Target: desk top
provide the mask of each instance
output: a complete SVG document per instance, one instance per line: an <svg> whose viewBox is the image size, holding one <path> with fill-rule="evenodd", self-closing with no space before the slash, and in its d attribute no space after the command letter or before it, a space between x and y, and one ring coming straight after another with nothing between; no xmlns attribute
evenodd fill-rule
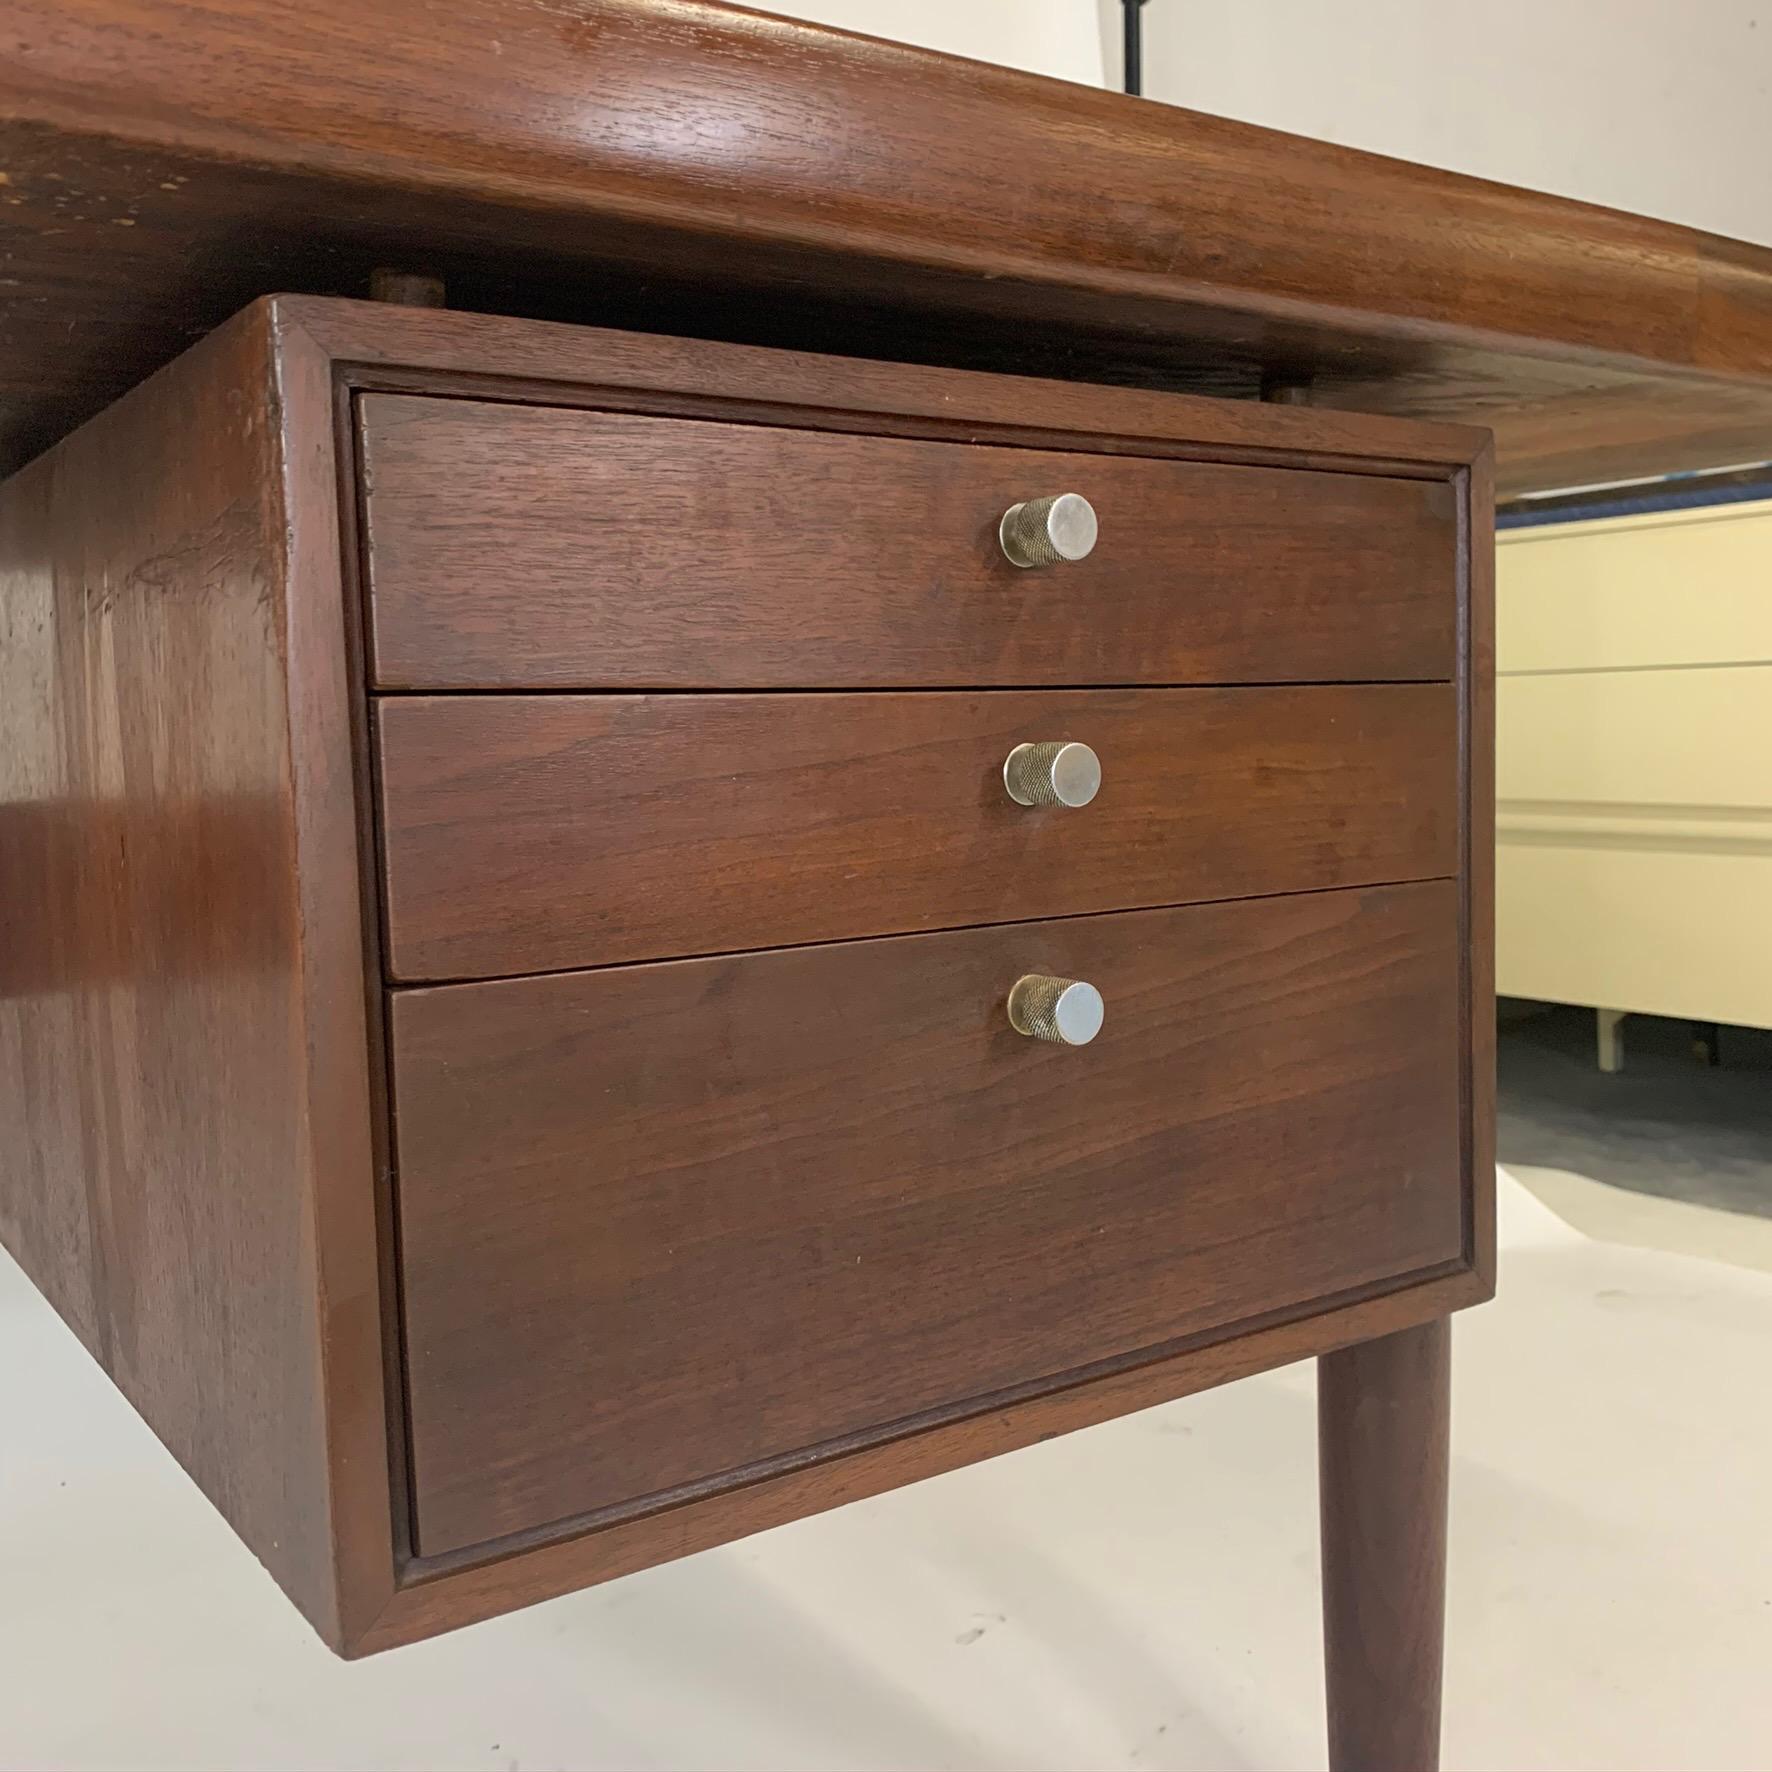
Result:
<svg viewBox="0 0 1772 1772"><path fill-rule="evenodd" d="M253 297L271 290L361 294L378 265L443 275L456 306L1239 395L1306 380L1318 405L1484 423L1496 429L1504 494L1772 455L1772 249L1174 108L697 0L230 0L8 0L0 35L0 467L34 454Z"/></svg>

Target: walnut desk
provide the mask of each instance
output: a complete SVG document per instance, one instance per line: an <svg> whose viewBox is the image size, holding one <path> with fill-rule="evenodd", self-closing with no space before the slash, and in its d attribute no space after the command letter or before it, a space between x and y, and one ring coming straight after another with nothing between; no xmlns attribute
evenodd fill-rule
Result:
<svg viewBox="0 0 1772 1772"><path fill-rule="evenodd" d="M1490 521L1494 492L1763 454L1772 426L1772 272L1752 248L1262 131L726 8L651 0L352 6L15 0L0 10L0 447L13 474L0 495L0 1235L326 1641L353 1655L411 1640L1280 1362L1319 1356L1331 1757L1344 1770L1431 1765L1437 1750L1450 1313L1492 1290Z"/></svg>

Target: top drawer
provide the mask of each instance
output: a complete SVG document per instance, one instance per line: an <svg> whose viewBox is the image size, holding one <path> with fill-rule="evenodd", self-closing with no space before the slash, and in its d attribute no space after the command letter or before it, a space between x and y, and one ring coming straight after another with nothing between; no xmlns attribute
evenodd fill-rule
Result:
<svg viewBox="0 0 1772 1772"><path fill-rule="evenodd" d="M1546 524L1504 531L1497 546L1497 669L1502 673L1606 671L1761 664L1772 656L1772 500L1577 522Z"/></svg>
<svg viewBox="0 0 1772 1772"><path fill-rule="evenodd" d="M375 678L381 688L761 688L1103 685L1445 679L1453 672L1456 527L1453 490L1446 482L914 439L371 393L360 404ZM1009 505L1061 491L1083 494L1099 514L1099 541L1088 558L1024 570L1005 560L996 532Z"/></svg>

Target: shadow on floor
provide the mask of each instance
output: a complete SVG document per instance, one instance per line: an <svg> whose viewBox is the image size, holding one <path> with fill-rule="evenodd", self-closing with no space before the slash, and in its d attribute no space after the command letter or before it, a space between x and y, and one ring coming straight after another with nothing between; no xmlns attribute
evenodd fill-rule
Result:
<svg viewBox="0 0 1772 1772"><path fill-rule="evenodd" d="M1696 1050L1692 1024L1633 1014L1624 1025L1625 1069L1610 1075L1597 1069L1595 1012L1570 1006L1520 1005L1503 1014L1498 1037L1498 1158L1503 1162L1567 1169L1629 1190L1772 1218L1772 1032L1728 1026L1720 1030L1718 1065L1708 1065Z"/></svg>

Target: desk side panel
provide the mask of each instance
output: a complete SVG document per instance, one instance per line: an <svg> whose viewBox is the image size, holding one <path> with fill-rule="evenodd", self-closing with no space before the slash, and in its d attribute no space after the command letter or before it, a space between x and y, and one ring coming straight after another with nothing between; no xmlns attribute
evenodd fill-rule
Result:
<svg viewBox="0 0 1772 1772"><path fill-rule="evenodd" d="M312 894L302 892L303 834L315 821L297 802L314 770L292 737L291 650L310 643L289 611L290 538L269 308L258 307L223 329L0 488L0 1098L0 1238L173 1454L323 1633L338 1639L314 1209L314 1155L356 1105L318 1100L313 1060Z"/></svg>

